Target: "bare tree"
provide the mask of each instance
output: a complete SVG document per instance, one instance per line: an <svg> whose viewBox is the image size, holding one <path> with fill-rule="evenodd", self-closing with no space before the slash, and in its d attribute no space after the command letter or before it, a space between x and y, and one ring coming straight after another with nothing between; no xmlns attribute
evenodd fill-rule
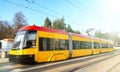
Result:
<svg viewBox="0 0 120 72"><path fill-rule="evenodd" d="M13 38L14 37L13 33L14 34L12 26L10 25L8 21L2 21L1 19L0 24L0 40L6 38Z"/></svg>
<svg viewBox="0 0 120 72"><path fill-rule="evenodd" d="M13 22L14 20L13 28L14 26L15 34L18 30L19 29L24 26L28 25L26 17L24 16L22 12L19 12L15 14L14 18Z"/></svg>
<svg viewBox="0 0 120 72"><path fill-rule="evenodd" d="M5 34L5 28L4 21L1 20L0 23L0 40L4 38L5 37L4 32Z"/></svg>

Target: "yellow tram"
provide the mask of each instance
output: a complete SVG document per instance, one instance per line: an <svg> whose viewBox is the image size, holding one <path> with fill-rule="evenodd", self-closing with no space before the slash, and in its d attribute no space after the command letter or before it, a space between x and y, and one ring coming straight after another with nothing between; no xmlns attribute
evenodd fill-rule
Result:
<svg viewBox="0 0 120 72"><path fill-rule="evenodd" d="M23 63L31 62L35 62L39 63L44 62L56 61L63 60L74 57L85 56L95 54L99 54L105 52L110 52L114 50L112 41L101 39L95 38L91 38L91 37L78 34L66 32L61 30L58 30L50 28L41 27L33 25L34 26L27 26L20 29L17 34L15 38L13 47L10 51L9 60L11 62L16 62L20 63L25 62Z"/></svg>

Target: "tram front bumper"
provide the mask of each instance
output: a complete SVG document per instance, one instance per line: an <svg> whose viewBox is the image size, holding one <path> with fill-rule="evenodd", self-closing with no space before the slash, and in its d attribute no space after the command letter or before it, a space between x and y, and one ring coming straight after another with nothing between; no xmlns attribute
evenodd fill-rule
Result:
<svg viewBox="0 0 120 72"><path fill-rule="evenodd" d="M35 62L34 57L34 55L9 55L9 61L13 63L34 63Z"/></svg>

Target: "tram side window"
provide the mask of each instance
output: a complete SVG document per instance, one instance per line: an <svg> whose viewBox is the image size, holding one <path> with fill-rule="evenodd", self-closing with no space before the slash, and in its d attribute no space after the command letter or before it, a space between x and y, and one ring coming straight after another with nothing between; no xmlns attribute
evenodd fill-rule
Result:
<svg viewBox="0 0 120 72"><path fill-rule="evenodd" d="M83 40L82 42L81 40L80 45L81 49L84 49L85 48Z"/></svg>
<svg viewBox="0 0 120 72"><path fill-rule="evenodd" d="M89 42L82 41L81 40L80 45L82 49L87 49L91 48L91 43Z"/></svg>
<svg viewBox="0 0 120 72"><path fill-rule="evenodd" d="M39 50L42 51L56 50L67 50L68 48L68 41L66 40L57 39L47 38L39 38Z"/></svg>
<svg viewBox="0 0 120 72"><path fill-rule="evenodd" d="M86 42L82 41L81 42L82 49L86 49L87 47Z"/></svg>
<svg viewBox="0 0 120 72"><path fill-rule="evenodd" d="M39 38L39 51L46 51L48 47L47 44L47 39L43 38Z"/></svg>
<svg viewBox="0 0 120 72"><path fill-rule="evenodd" d="M102 42L101 47L102 48L104 48L104 44Z"/></svg>
<svg viewBox="0 0 120 72"><path fill-rule="evenodd" d="M109 48L109 45L107 44L102 44L102 48Z"/></svg>
<svg viewBox="0 0 120 72"><path fill-rule="evenodd" d="M73 41L73 49L86 49L91 48L91 42L79 41Z"/></svg>
<svg viewBox="0 0 120 72"><path fill-rule="evenodd" d="M90 42L84 42L85 48L86 49L91 48Z"/></svg>
<svg viewBox="0 0 120 72"><path fill-rule="evenodd" d="M108 48L109 48L109 44L106 44L105 47Z"/></svg>
<svg viewBox="0 0 120 72"><path fill-rule="evenodd" d="M114 45L110 44L110 48L113 48L113 46Z"/></svg>
<svg viewBox="0 0 120 72"><path fill-rule="evenodd" d="M90 50L92 47L92 43L91 42L87 42L87 45Z"/></svg>
<svg viewBox="0 0 120 72"><path fill-rule="evenodd" d="M94 42L94 47L95 49L100 48L100 43Z"/></svg>
<svg viewBox="0 0 120 72"><path fill-rule="evenodd" d="M55 47L55 50L67 50L67 44L65 40L55 39L53 39L54 43L53 45L55 45L54 49Z"/></svg>
<svg viewBox="0 0 120 72"><path fill-rule="evenodd" d="M80 45L80 41L73 41L73 49L80 49L81 48Z"/></svg>
<svg viewBox="0 0 120 72"><path fill-rule="evenodd" d="M81 49L84 49L85 48L84 43L82 40L80 43Z"/></svg>

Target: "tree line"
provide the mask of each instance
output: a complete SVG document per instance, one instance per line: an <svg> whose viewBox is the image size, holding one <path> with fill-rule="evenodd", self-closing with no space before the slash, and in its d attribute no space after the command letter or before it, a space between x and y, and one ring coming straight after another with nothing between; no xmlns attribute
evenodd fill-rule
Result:
<svg viewBox="0 0 120 72"><path fill-rule="evenodd" d="M48 17L45 19L44 26L44 27L58 29L59 30L63 30L68 32L72 32L80 34L80 31L78 30L73 30L70 25L71 24L67 24L64 22L64 18L58 19L53 21L53 24L51 21Z"/></svg>
<svg viewBox="0 0 120 72"><path fill-rule="evenodd" d="M119 46L120 48L120 36L118 34L108 33L102 33L101 30L97 30L99 31L96 31L94 36L96 37L105 39L112 40L114 44L114 46Z"/></svg>
<svg viewBox="0 0 120 72"><path fill-rule="evenodd" d="M27 19L22 12L18 12L14 15L13 20L13 22L12 23L6 20L0 20L0 40L7 38L14 38L16 34L16 33L20 28L25 26L28 25L29 25L27 21ZM52 28L60 30L63 30L69 32L74 32L80 34L81 34L79 30L73 30L71 26L69 25L71 24L66 24L64 18L57 19L52 22L51 21L48 17L47 17L44 22L43 26L48 28ZM96 31L94 35L94 37L102 38L105 39L109 39L113 41L115 46L120 46L120 37L117 35L109 33L102 33L100 29L99 31Z"/></svg>
<svg viewBox="0 0 120 72"><path fill-rule="evenodd" d="M29 25L27 21L27 19L22 12L18 12L14 15L13 20L13 22L11 23L6 20L4 21L5 20L0 20L0 40L7 38L14 38L18 30L22 27ZM63 18L59 19L53 21L53 24L48 17L45 19L43 26L44 24L44 27L52 28L60 30L64 30L65 31L79 33L80 35L80 31L76 30L76 31L73 30L70 25L68 25L65 23Z"/></svg>

